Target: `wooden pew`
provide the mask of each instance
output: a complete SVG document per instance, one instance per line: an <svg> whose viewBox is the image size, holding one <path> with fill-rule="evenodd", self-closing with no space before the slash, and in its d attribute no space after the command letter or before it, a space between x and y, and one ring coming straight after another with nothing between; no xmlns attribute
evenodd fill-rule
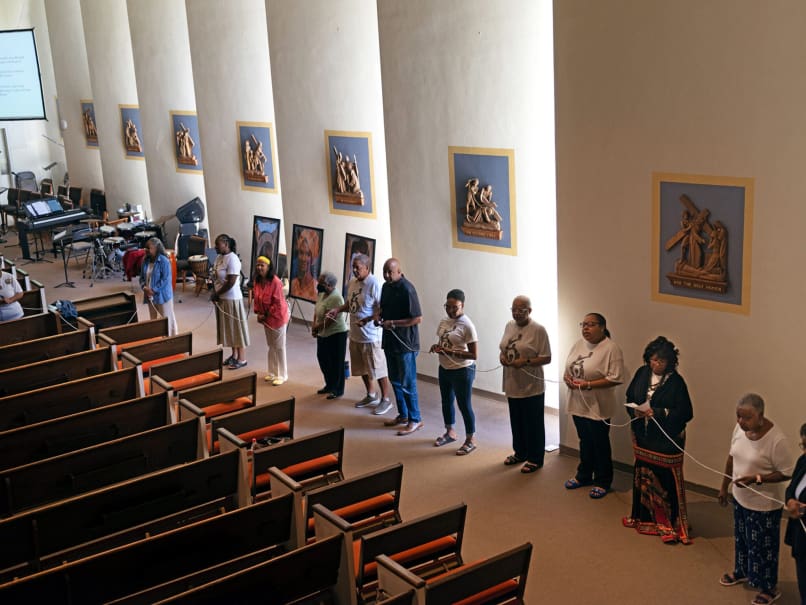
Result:
<svg viewBox="0 0 806 605"><path fill-rule="evenodd" d="M31 316L48 312L48 306L45 294L44 286L39 282L33 280L31 283L32 288L24 290L23 295L19 302L23 309L24 316Z"/></svg>
<svg viewBox="0 0 806 605"><path fill-rule="evenodd" d="M0 516L6 516L62 499L70 497L165 468L203 458L206 454L206 448L196 422L191 419L186 421L161 427L13 468L3 470L0 474Z"/></svg>
<svg viewBox="0 0 806 605"><path fill-rule="evenodd" d="M110 372L116 369L109 349L95 349L10 369L0 370L0 397L76 380L87 377Z"/></svg>
<svg viewBox="0 0 806 605"><path fill-rule="evenodd" d="M170 424L171 418L167 393L163 393L126 401L15 429L0 433L0 470L16 467L134 434Z"/></svg>
<svg viewBox="0 0 806 605"><path fill-rule="evenodd" d="M176 392L223 380L223 349L215 349L207 352L189 356L179 360L152 365L149 370L149 376L146 380L145 388L147 392L168 392L174 402Z"/></svg>
<svg viewBox="0 0 806 605"><path fill-rule="evenodd" d="M73 603L77 604L124 603L149 603L175 595L216 579L269 560L285 552L284 544L289 540L292 509L291 496L246 507L83 559L0 586L0 603Z"/></svg>
<svg viewBox="0 0 806 605"><path fill-rule="evenodd" d="M144 377L149 372L151 367L158 364L186 359L192 354L192 333L188 332L178 335L162 338L156 341L135 345L127 345L120 355L119 368L141 366Z"/></svg>
<svg viewBox="0 0 806 605"><path fill-rule="evenodd" d="M56 312L39 314L5 322L2 325L3 329L0 332L0 345L6 345L23 342L44 337L62 333L62 326L59 315Z"/></svg>
<svg viewBox="0 0 806 605"><path fill-rule="evenodd" d="M233 379L216 382L178 392L179 404L179 420L191 417L198 418L201 422L205 422L214 417L248 408L255 407L257 382L256 373L252 372Z"/></svg>
<svg viewBox="0 0 806 605"><path fill-rule="evenodd" d="M317 540L339 533L345 535L345 559L348 563L343 571L351 574L356 586L356 604L377 601L377 572L376 557L383 554L408 570L425 579L463 564L461 552L467 508L464 503L356 538L353 525L320 504L313 507Z"/></svg>
<svg viewBox="0 0 806 605"><path fill-rule="evenodd" d="M441 575L428 580L422 578L411 572L384 555L377 557L380 590L384 594L394 595L414 589L415 593L413 601L416 605L442 605L448 603L459 603L477 605L509 603L523 603L525 589L532 549L532 543L526 543L520 546L480 562L461 566Z"/></svg>
<svg viewBox="0 0 806 605"><path fill-rule="evenodd" d="M92 323L99 329L130 324L138 321L136 297L132 294L122 291L117 293L109 294L72 301L77 311L77 315ZM65 324L66 330L70 328Z"/></svg>
<svg viewBox="0 0 806 605"><path fill-rule="evenodd" d="M0 543L15 547L0 549L0 583L56 566L220 514L246 504L246 494L238 493L239 457L235 452L207 458L134 479L0 520Z"/></svg>
<svg viewBox="0 0 806 605"><path fill-rule="evenodd" d="M97 338L99 346L107 346L112 349L116 360L119 360L123 351L133 346L157 341L168 337L168 323L166 317L157 319L105 328L99 330Z"/></svg>
<svg viewBox="0 0 806 605"><path fill-rule="evenodd" d="M343 469L344 428L335 429L257 449L248 453L251 457L251 463L244 464L247 474L245 478L254 499L261 499L271 495L271 476L268 469L276 466L284 475L303 486L307 490L344 479ZM251 445L224 428L218 428L223 452L234 448L246 453Z"/></svg>
<svg viewBox="0 0 806 605"><path fill-rule="evenodd" d="M62 385L56 385L0 398L0 431L3 431L59 417L143 396L140 390L141 378L136 368L130 368L69 382Z"/></svg>
<svg viewBox="0 0 806 605"><path fill-rule="evenodd" d="M288 439L293 439L294 429L295 397L284 400L262 404L243 410L215 417L211 419L207 435L209 451L216 454L219 450L219 429L226 429L230 436L234 436L232 443L235 447L244 448L249 448L254 440L262 447Z"/></svg>
<svg viewBox="0 0 806 605"><path fill-rule="evenodd" d="M399 507L402 479L403 466L399 463L381 469L308 491L300 483L293 480L275 466L269 469L273 495L293 494L295 499L294 546L303 545L315 539L315 524L313 516L313 507L317 504L321 504L354 525L354 537L391 525L401 522Z"/></svg>
<svg viewBox="0 0 806 605"><path fill-rule="evenodd" d="M0 370L8 369L57 357L94 349L95 345L95 336L91 324L81 323L82 329L57 335L43 337L7 345L0 346Z"/></svg>
<svg viewBox="0 0 806 605"><path fill-rule="evenodd" d="M343 604L348 602L350 587L339 584L338 569L343 563L340 558L342 539L339 535L293 551L173 597L156 602L160 604L219 605L223 603L270 603L274 604L297 603L328 603Z"/></svg>

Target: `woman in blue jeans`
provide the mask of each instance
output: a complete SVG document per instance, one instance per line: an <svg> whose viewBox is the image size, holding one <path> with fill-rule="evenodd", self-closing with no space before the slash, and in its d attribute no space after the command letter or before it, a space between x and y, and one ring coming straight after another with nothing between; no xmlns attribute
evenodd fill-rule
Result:
<svg viewBox="0 0 806 605"><path fill-rule="evenodd" d="M472 389L476 368L474 363L477 357L477 334L474 325L464 313L465 294L460 289L454 289L449 292L444 306L447 317L441 320L437 329L438 343L431 346L430 353L439 353L439 382L442 404L442 410L446 431L436 439L434 446L439 447L456 441L457 435L454 429L455 418L454 397L457 403L464 422L466 435L464 443L456 452L457 455L466 455L476 450L475 435L475 418L471 403Z"/></svg>

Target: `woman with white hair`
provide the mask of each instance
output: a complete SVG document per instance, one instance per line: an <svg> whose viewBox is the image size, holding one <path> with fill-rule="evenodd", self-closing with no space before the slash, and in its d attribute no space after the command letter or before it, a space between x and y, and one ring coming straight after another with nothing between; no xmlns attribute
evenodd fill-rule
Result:
<svg viewBox="0 0 806 605"><path fill-rule="evenodd" d="M732 486L734 514L735 559L733 572L723 574L719 581L724 587L748 582L751 587L760 590L752 602L755 605L767 605L779 599L781 594L777 587L781 521L785 482L792 470L792 458L784 432L764 415L764 401L759 394L749 393L741 397L736 408L737 423L734 430L719 497L720 504L726 507L728 500L728 487Z"/></svg>
<svg viewBox="0 0 806 605"><path fill-rule="evenodd" d="M331 271L323 271L319 277L317 285L318 296L315 305L312 335L317 338L317 359L326 384L316 392L321 395L327 393L327 399L332 400L340 397L344 394L345 380L344 363L345 359L348 331L345 312L339 312L331 318L327 313L332 309L339 309L345 304L342 295L336 290L337 278Z"/></svg>
<svg viewBox="0 0 806 605"><path fill-rule="evenodd" d="M150 319L155 319L159 317L165 317L168 321L168 335L173 336L178 333L178 329L173 306L173 284L171 264L168 258L162 240L152 236L145 244L146 254L144 258L139 281L144 293L144 302L148 307Z"/></svg>

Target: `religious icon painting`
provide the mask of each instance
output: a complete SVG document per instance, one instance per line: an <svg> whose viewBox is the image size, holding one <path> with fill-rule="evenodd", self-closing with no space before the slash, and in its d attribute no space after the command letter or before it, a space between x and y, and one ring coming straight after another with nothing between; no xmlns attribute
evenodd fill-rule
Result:
<svg viewBox="0 0 806 605"><path fill-rule="evenodd" d="M237 128L239 147L239 159L241 170L241 177L242 189L270 193L277 193L276 159L274 149L273 124L261 122L242 122L238 121Z"/></svg>
<svg viewBox="0 0 806 605"><path fill-rule="evenodd" d="M376 241L375 239L349 233L347 233L345 240L344 262L342 288L342 295L346 300L347 294L347 289L349 282L352 277L352 263L356 256L360 254L366 255L369 260L368 266L370 273L374 273L375 247Z"/></svg>
<svg viewBox="0 0 806 605"><path fill-rule="evenodd" d="M197 113L190 111L181 111L175 110L170 112L174 146L174 154L177 172L184 172L198 174L202 174L203 169Z"/></svg>
<svg viewBox="0 0 806 605"><path fill-rule="evenodd" d="M374 166L372 150L372 134L368 132L351 132L325 130L325 141L326 163L328 174L327 179L331 213L347 215L364 218L376 218L374 175Z"/></svg>
<svg viewBox="0 0 806 605"><path fill-rule="evenodd" d="M516 211L514 177L514 150L466 147L449 147L449 178L453 247L464 248L510 255L517 255Z"/></svg>
<svg viewBox="0 0 806 605"><path fill-rule="evenodd" d="M99 148L94 105L92 100L83 99L80 101L81 105L82 120L86 146L90 148Z"/></svg>
<svg viewBox="0 0 806 605"><path fill-rule="evenodd" d="M653 180L652 300L745 314L750 313L751 241L754 179L743 178L654 173Z"/></svg>
<svg viewBox="0 0 806 605"><path fill-rule="evenodd" d="M317 291L316 287L321 270L322 255L323 229L295 224L292 229L292 243L289 296L314 303L317 299Z"/></svg>
<svg viewBox="0 0 806 605"><path fill-rule="evenodd" d="M126 158L144 160L144 152L142 142L142 127L140 117L140 111L138 105L119 105L121 118L122 136Z"/></svg>

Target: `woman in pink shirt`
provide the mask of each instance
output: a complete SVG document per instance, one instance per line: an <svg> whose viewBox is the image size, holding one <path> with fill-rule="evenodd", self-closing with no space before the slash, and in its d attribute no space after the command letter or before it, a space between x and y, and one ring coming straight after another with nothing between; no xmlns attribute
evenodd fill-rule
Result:
<svg viewBox="0 0 806 605"><path fill-rule="evenodd" d="M282 385L287 379L286 346L286 329L290 316L288 306L284 295L282 282L277 276L270 260L266 256L261 256L256 259L253 283L253 291L254 309L259 323L263 325L266 337L268 349L268 374L264 379L276 386Z"/></svg>

